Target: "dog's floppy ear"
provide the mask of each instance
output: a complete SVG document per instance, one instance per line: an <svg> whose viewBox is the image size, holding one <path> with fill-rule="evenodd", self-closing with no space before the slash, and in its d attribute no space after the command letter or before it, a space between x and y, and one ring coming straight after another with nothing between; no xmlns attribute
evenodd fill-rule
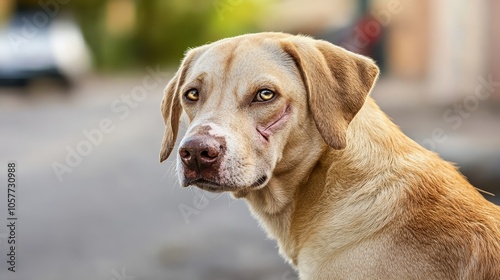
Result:
<svg viewBox="0 0 500 280"><path fill-rule="evenodd" d="M348 125L363 105L367 96L374 84L379 72L378 68L372 60L363 56L355 54L325 41L317 40L301 36L295 36L281 42L282 47L293 59L298 68L307 91L310 111L320 133L328 145L335 149L339 150L346 147L346 132Z"/></svg>
<svg viewBox="0 0 500 280"><path fill-rule="evenodd" d="M177 137L179 124L182 111L180 100L181 97L180 88L183 85L187 70L190 66L194 56L198 51L197 49L193 49L188 51L179 68L164 90L164 96L161 105L161 109L165 125L165 130L161 146L160 157L160 163L166 160L172 151Z"/></svg>

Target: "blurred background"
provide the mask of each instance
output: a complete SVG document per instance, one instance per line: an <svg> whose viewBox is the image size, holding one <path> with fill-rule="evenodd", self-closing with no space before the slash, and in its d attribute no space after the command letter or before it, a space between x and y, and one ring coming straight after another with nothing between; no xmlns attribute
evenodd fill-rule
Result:
<svg viewBox="0 0 500 280"><path fill-rule="evenodd" d="M8 234L7 221L7 188L4 183L0 193L0 279L40 280L79 279L131 280L180 279L192 280L259 279L297 279L295 273L280 257L275 242L267 238L243 201L190 189L180 189L173 171L173 159L160 166L157 159L164 125L159 109L163 89L176 69L186 49L227 37L250 32L271 31L309 34L374 58L382 69L382 75L372 94L382 108L408 136L456 164L475 186L498 196L485 194L487 199L500 204L500 10L500 1L432 0L413 1L409 0L167 0L0 0L0 156L3 168L0 172L0 181L6 182L8 161L16 161L18 166L17 211L17 273L7 271Z"/></svg>

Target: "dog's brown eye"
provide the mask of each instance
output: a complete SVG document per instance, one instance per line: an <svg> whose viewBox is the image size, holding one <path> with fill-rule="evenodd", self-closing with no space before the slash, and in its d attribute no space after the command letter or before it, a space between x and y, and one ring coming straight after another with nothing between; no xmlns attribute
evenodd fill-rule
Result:
<svg viewBox="0 0 500 280"><path fill-rule="evenodd" d="M276 94L272 91L267 89L263 89L258 91L253 101L256 102L263 102L268 101L274 98Z"/></svg>
<svg viewBox="0 0 500 280"><path fill-rule="evenodd" d="M199 99L199 94L197 90L195 89L189 89L185 94L185 98L190 101L198 101Z"/></svg>

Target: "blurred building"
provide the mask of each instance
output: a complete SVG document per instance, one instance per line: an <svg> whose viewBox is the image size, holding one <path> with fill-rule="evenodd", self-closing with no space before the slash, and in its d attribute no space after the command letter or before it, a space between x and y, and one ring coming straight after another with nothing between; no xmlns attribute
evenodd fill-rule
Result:
<svg viewBox="0 0 500 280"><path fill-rule="evenodd" d="M489 34L489 39L491 43L489 47L489 53L491 57L489 68L493 75L495 81L499 81L500 79L500 36L498 36L500 33L500 1L496 1L490 0L489 14L486 16L492 21L488 27L490 29ZM498 101L500 98L498 93L496 96Z"/></svg>
<svg viewBox="0 0 500 280"><path fill-rule="evenodd" d="M311 34L316 36L328 34L324 38L363 54L363 47L371 43L370 40L379 42L373 46L376 50L365 54L375 57L378 63L384 66L383 74L387 77L414 83L414 88L406 91L421 94L418 98L432 102L443 103L453 102L471 94L478 82L478 73L486 78L491 74L494 82L500 80L500 39L500 20L498 16L500 9L500 2L491 0L471 1L463 0L423 1L395 0L314 0L307 3L299 0L283 0L275 3L271 9L274 16L263 20L264 28L280 29L289 32ZM493 93L493 99L500 101L500 89Z"/></svg>

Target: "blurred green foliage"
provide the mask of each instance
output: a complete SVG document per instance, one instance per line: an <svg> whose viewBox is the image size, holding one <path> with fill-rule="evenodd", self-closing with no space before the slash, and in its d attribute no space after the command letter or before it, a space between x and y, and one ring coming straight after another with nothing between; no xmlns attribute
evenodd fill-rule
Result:
<svg viewBox="0 0 500 280"><path fill-rule="evenodd" d="M127 33L113 34L106 29L107 1L93 0L71 0L68 5L73 11L81 25L86 39L94 55L94 65L100 70L111 70L128 69L147 65L168 64L177 65L187 49L223 38L240 34L257 31L259 18L265 12L266 0L135 0L135 26Z"/></svg>

